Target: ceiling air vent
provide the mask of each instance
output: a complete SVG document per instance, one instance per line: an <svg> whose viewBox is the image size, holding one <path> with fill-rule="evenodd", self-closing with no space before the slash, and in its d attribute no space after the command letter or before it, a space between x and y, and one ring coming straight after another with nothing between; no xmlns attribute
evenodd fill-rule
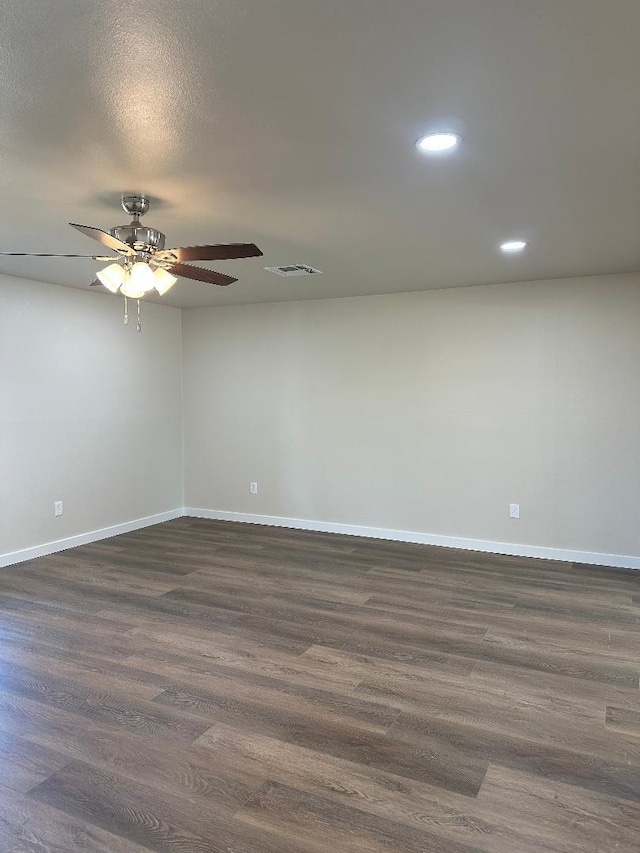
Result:
<svg viewBox="0 0 640 853"><path fill-rule="evenodd" d="M321 271L305 264L292 264L288 265L271 267L265 267L265 270L281 276L304 276L308 275L321 274Z"/></svg>

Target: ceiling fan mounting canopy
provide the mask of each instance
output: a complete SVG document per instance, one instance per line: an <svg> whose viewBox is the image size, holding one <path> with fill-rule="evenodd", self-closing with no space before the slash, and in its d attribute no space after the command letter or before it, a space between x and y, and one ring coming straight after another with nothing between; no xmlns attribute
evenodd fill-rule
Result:
<svg viewBox="0 0 640 853"><path fill-rule="evenodd" d="M149 200L144 194L139 194L127 195L123 194L121 198L121 205L124 211L135 219L137 219L144 215L148 212L150 204Z"/></svg>

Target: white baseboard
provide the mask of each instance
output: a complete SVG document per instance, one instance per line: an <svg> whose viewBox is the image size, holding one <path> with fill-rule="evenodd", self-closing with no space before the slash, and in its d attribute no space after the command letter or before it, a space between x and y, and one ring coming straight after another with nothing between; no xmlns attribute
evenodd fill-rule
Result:
<svg viewBox="0 0 640 853"><path fill-rule="evenodd" d="M33 559L38 557L45 556L77 546L86 544L167 521L184 516L183 507L173 510L85 533L76 535L63 539L24 549L0 555L0 568Z"/></svg>
<svg viewBox="0 0 640 853"><path fill-rule="evenodd" d="M578 551L548 547L472 539L381 528L373 528L347 524L232 512L185 507L184 516L285 527L320 532L325 532L461 549L514 556L518 556L640 570L640 557L592 552Z"/></svg>
<svg viewBox="0 0 640 853"><path fill-rule="evenodd" d="M188 507L180 508L21 550L0 555L0 568L22 562L185 516L283 527L305 530L430 545L499 554L640 570L640 557L570 550L539 546L481 540L382 528L366 527L348 524L233 512Z"/></svg>

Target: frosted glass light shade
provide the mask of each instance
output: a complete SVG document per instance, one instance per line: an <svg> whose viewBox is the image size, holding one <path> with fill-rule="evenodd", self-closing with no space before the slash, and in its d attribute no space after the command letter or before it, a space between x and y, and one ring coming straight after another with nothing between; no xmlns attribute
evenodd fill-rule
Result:
<svg viewBox="0 0 640 853"><path fill-rule="evenodd" d="M168 271L162 268L158 268L154 271L155 287L159 295L163 295L176 283L177 278L169 273Z"/></svg>
<svg viewBox="0 0 640 853"><path fill-rule="evenodd" d="M128 270L116 263L110 265L97 273L98 280L113 293L117 293L119 289L121 294L129 298L138 299L155 288L160 295L164 295L176 282L177 278L161 267L153 271L147 262L137 262Z"/></svg>
<svg viewBox="0 0 640 853"><path fill-rule="evenodd" d="M121 287L120 291L122 295L130 298L137 299L143 297L146 291L139 285L138 285L129 277L127 281Z"/></svg>
<svg viewBox="0 0 640 853"><path fill-rule="evenodd" d="M131 285L136 291L140 290L144 293L154 289L156 285L156 281L153 272L148 264L144 262L138 262L133 264L130 273Z"/></svg>
<svg viewBox="0 0 640 853"><path fill-rule="evenodd" d="M142 298L145 294L145 290L135 285L130 280L124 285L122 286L120 291L122 295L130 298L137 299Z"/></svg>
<svg viewBox="0 0 640 853"><path fill-rule="evenodd" d="M115 294L118 290L126 281L127 275L123 267L116 263L114 263L101 270L96 273L98 280L109 290Z"/></svg>

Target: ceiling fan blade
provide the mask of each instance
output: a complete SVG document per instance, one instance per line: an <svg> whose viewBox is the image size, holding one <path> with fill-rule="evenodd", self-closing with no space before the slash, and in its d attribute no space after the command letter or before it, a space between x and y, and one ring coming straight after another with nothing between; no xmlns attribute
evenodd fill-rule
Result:
<svg viewBox="0 0 640 853"><path fill-rule="evenodd" d="M96 279L90 283L89 287L103 286L101 282L97 279Z"/></svg>
<svg viewBox="0 0 640 853"><path fill-rule="evenodd" d="M99 242L113 250L129 255L136 255L135 250L130 246L114 237L109 233L97 228L73 223L68 223L73 227L85 235Z"/></svg>
<svg viewBox="0 0 640 853"><path fill-rule="evenodd" d="M237 259L249 257L257 257L263 255L262 251L253 243L248 244L234 243L232 244L225 244L181 247L168 250L175 255L180 262L199 260L216 260Z"/></svg>
<svg viewBox="0 0 640 853"><path fill-rule="evenodd" d="M53 257L76 258L84 258L101 261L120 260L120 256L112 257L91 255L69 254L45 253L8 252L0 252L0 256L34 257Z"/></svg>
<svg viewBox="0 0 640 853"><path fill-rule="evenodd" d="M237 281L236 278L211 270L187 264L179 263L174 263L168 267L168 271L174 275L211 284L222 286L226 286Z"/></svg>

